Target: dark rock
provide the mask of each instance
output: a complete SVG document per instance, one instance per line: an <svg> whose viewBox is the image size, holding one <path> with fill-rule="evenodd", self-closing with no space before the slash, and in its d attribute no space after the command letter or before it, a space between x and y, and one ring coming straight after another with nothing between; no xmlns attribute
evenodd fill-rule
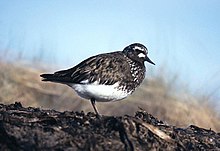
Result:
<svg viewBox="0 0 220 151"><path fill-rule="evenodd" d="M85 114L84 112L60 112L53 110L45 110L31 107L25 108L19 103L16 102L15 104L7 105L0 104L0 150L97 150L130 150L128 151L137 150L220 150L220 134L213 131L205 129L192 125L186 128L177 128L177 127L165 124L143 110L137 111L135 117L129 116L120 117L104 116L98 119L94 113Z"/></svg>

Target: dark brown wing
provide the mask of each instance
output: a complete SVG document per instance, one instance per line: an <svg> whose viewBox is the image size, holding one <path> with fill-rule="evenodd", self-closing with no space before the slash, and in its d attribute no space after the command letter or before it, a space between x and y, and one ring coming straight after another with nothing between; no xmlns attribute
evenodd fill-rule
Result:
<svg viewBox="0 0 220 151"><path fill-rule="evenodd" d="M95 56L89 58L83 61L74 67L67 70L58 71L53 74L46 74L40 75L44 78L43 81L51 81L63 83L76 83L87 84L92 83L96 81L100 84L104 84L109 85L116 83L118 80L122 80L126 76L130 75L130 67L127 62L122 52L114 52L112 53L102 54Z"/></svg>

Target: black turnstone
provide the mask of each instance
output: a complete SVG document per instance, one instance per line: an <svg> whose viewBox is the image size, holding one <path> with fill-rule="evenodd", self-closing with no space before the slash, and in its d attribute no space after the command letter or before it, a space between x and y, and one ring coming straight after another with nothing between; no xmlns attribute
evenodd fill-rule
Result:
<svg viewBox="0 0 220 151"><path fill-rule="evenodd" d="M135 43L125 47L123 51L119 51L108 53L100 54L89 58L83 61L77 65L69 69L55 72L54 74L43 74L39 76L43 77L42 81L48 81L60 83L65 84L69 86L75 90L80 97L90 100L96 114L99 115L97 108L96 110L95 102L104 102L120 100L125 98L133 92L140 85L143 80L145 76L145 67L144 62L146 61L152 64L154 64L147 56L148 52L147 48L143 45L139 43Z"/></svg>

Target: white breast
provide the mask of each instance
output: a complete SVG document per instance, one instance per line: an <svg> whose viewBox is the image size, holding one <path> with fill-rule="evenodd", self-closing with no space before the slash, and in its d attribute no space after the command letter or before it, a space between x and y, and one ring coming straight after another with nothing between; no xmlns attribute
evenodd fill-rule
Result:
<svg viewBox="0 0 220 151"><path fill-rule="evenodd" d="M119 85L120 84L116 83L113 85L98 85L97 82L95 82L91 84L76 84L70 85L77 93L80 96L86 99L96 98L96 101L101 102L114 101L123 99L129 95L131 93L126 93L126 92L119 89L118 88Z"/></svg>

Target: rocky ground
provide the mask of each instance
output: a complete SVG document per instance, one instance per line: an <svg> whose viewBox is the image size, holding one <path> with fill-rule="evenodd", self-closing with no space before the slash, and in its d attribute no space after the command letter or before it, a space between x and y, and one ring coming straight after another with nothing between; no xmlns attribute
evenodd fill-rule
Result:
<svg viewBox="0 0 220 151"><path fill-rule="evenodd" d="M130 116L126 115L122 117L104 116L99 118L93 113L86 114L83 112L60 112L53 110L45 110L31 107L25 108L19 103L8 105L0 104L0 150L96 150L94 151L103 150L159 150L220 150L220 134L210 129L205 129L192 125L185 128L181 128L166 124L141 109L136 112L135 116Z"/></svg>

